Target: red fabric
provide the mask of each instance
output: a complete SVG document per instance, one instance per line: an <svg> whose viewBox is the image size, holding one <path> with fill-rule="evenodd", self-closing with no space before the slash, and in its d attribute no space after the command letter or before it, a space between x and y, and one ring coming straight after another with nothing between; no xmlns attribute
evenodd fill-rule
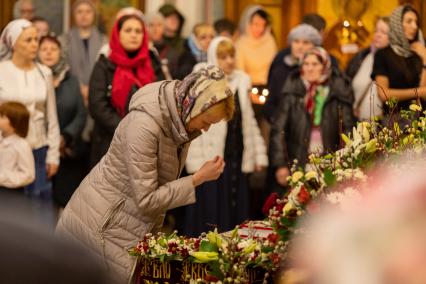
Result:
<svg viewBox="0 0 426 284"><path fill-rule="evenodd" d="M118 113L124 118L125 112L126 102L130 91L133 85L135 85L139 88L154 81L155 81L155 75L152 66L149 54L148 41L148 37L144 26L143 29L143 35L144 35L141 47L135 57L130 58L122 46L119 40L119 32L118 21L115 22L112 33L109 45L110 45L111 52L108 58L117 66L112 83L112 90L111 99L112 105L116 108Z"/></svg>

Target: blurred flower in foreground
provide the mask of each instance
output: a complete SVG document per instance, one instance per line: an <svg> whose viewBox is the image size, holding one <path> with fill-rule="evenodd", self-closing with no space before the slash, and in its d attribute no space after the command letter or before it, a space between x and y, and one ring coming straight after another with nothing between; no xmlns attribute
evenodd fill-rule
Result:
<svg viewBox="0 0 426 284"><path fill-rule="evenodd" d="M374 173L372 181L365 184L361 194L352 199L344 202L352 202L344 211L326 202L321 205L325 207L319 214L309 217L301 225L306 233L295 237L290 253L292 261L289 270L284 271L279 283L288 284L316 283L321 284L421 284L426 283L426 223L426 159L416 160L409 159L398 163L398 167L385 167Z"/></svg>

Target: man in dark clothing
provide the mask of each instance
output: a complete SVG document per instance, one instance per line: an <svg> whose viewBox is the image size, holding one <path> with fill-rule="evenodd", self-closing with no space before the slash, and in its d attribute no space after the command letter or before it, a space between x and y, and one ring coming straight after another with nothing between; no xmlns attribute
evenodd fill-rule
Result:
<svg viewBox="0 0 426 284"><path fill-rule="evenodd" d="M158 11L164 16L165 20L165 28L163 37L164 39L164 45L158 51L160 55L161 59L167 58L169 70L171 74L175 74L178 67L178 59L184 50L184 45L185 39L181 36L181 32L185 22L185 19L182 14L178 11L176 7L170 4L164 4Z"/></svg>

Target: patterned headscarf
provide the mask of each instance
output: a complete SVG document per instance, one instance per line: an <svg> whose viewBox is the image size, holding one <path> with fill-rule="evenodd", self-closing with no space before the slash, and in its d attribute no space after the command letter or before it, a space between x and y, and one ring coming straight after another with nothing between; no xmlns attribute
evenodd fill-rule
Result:
<svg viewBox="0 0 426 284"><path fill-rule="evenodd" d="M224 72L217 66L210 65L208 66L188 75L183 81L176 85L175 94L177 105L178 113L181 119L184 124L188 123L190 119L195 117L208 109L215 104L233 95L228 87Z"/></svg>
<svg viewBox="0 0 426 284"><path fill-rule="evenodd" d="M306 98L306 103L305 105L307 110L311 115L317 109L320 115L325 102L325 98L328 94L329 90L328 86L323 86L324 84L330 77L332 72L330 56L324 48L320 47L315 47L306 52L302 60L301 69L301 75L303 79L303 63L307 57L312 54L318 56L321 60L323 67L324 67L320 78L317 82L310 82L303 80L307 91ZM319 125L318 120L314 118L315 125ZM319 92L323 96L316 97ZM318 101L319 98L322 101ZM318 119L321 120L320 116Z"/></svg>
<svg viewBox="0 0 426 284"><path fill-rule="evenodd" d="M321 58L321 61L324 67L320 78L317 83L322 83L326 81L330 76L332 71L330 57L328 53L324 48L320 47L315 47L307 51L303 57L301 64L301 72L303 69L302 70L303 63L307 57L308 56L313 54Z"/></svg>
<svg viewBox="0 0 426 284"><path fill-rule="evenodd" d="M404 8L410 5L404 5L400 6L393 11L390 17L390 31L389 33L390 45L394 52L401 56L406 57L412 56L413 52L411 49L409 41L405 35L402 23L403 13ZM418 33L418 39L423 45L424 43L423 36L421 31L419 28Z"/></svg>
<svg viewBox="0 0 426 284"><path fill-rule="evenodd" d="M33 25L30 21L23 19L18 19L10 22L4 29L0 37L0 61L7 60L12 57L13 48L16 42L23 30Z"/></svg>

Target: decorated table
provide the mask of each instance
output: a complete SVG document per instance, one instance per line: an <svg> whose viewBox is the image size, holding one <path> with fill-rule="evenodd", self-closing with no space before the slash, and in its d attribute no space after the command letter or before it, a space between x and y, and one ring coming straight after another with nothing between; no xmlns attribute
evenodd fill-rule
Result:
<svg viewBox="0 0 426 284"><path fill-rule="evenodd" d="M287 179L291 190L283 198L273 193L264 205L264 212L268 217L263 221L252 221L237 227L233 231L221 234L215 231L203 234L197 238L187 238L176 233L167 236L160 233L156 235L148 234L128 253L138 258L138 264L135 276L136 283L188 283L192 282L247 283L270 283L282 264L288 257L288 249L291 244L291 237L298 234L297 221L302 217L313 215L322 210L322 205L333 206L344 210L346 200L362 199L362 189L364 184L370 181L369 171L380 162L391 164L403 153L413 158L424 153L426 138L426 116L419 105L413 103L408 110L402 111L401 116L409 123L403 128L397 123L384 127L375 122L360 122L349 135L342 134L343 147L334 153L324 155L312 154L309 158L309 170L299 168L295 166L291 169L292 175ZM393 167L399 167L396 161Z"/></svg>

